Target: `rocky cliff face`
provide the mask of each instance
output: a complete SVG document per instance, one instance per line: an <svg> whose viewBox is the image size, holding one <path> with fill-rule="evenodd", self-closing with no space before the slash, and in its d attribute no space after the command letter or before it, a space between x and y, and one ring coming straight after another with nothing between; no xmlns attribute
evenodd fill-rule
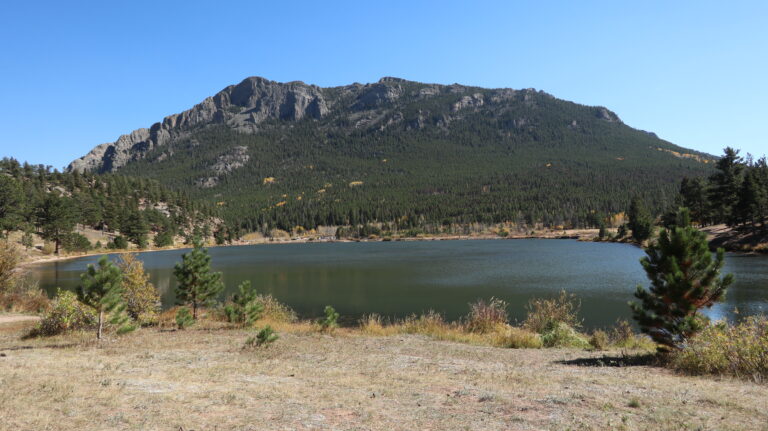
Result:
<svg viewBox="0 0 768 431"><path fill-rule="evenodd" d="M188 110L165 118L147 129L143 128L119 137L114 143L101 144L84 156L72 162L67 170L103 172L115 171L130 162L144 158L150 151L187 137L204 127L224 125L242 133L257 134L267 127L305 120L320 121L332 117L335 121L323 123L320 127L330 128L363 129L379 131L398 126L407 131L419 130L433 125L447 132L451 123L481 109L489 109L492 115L501 115L515 104L531 109L537 109L537 100L553 97L537 90L485 89L454 84L450 86L418 83L396 78L386 77L373 84L354 84L342 87L322 88L300 82L281 83L258 77L250 77L235 85L230 86ZM619 122L617 115L602 107L594 107L594 118L608 122ZM198 180L202 187L211 187L216 183L215 176ZM530 117L522 116L511 122L532 127ZM160 157L167 158L174 152L170 151Z"/></svg>
<svg viewBox="0 0 768 431"><path fill-rule="evenodd" d="M258 124L268 120L283 120L294 121L306 118L321 118L329 112L329 107L320 88L299 82L279 83L258 77L246 78L240 83L226 88L212 97L207 98L191 109L178 114L171 115L147 129L143 128L121 136L113 143L100 144L86 155L70 164L68 170L107 172L116 170L131 161L143 158L149 150L185 136L191 131L197 128L215 124L225 124L242 131L252 133L258 131Z"/></svg>

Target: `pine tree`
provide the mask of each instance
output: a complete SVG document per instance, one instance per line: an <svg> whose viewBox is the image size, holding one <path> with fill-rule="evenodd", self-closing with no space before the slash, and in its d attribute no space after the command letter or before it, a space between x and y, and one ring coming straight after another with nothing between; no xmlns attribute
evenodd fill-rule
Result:
<svg viewBox="0 0 768 431"><path fill-rule="evenodd" d="M149 229L142 211L136 210L132 210L126 218L121 231L128 239L136 244L140 248L146 248L147 244L147 235Z"/></svg>
<svg viewBox="0 0 768 431"><path fill-rule="evenodd" d="M37 224L41 231L41 236L45 239L54 241L55 245L55 253L58 254L62 240L72 231L76 223L77 215L73 207L70 199L56 195L55 193L50 193L45 196L42 204L37 212Z"/></svg>
<svg viewBox="0 0 768 431"><path fill-rule="evenodd" d="M701 225L705 225L710 220L711 216L709 209L710 206L707 195L706 186L704 182L701 178L684 178L681 183L680 189L680 193L682 200L682 205L690 209L692 219Z"/></svg>
<svg viewBox="0 0 768 431"><path fill-rule="evenodd" d="M662 230L657 242L649 246L646 250L647 256L641 259L641 263L651 283L649 291L638 285L635 295L641 302L630 303L634 316L643 332L651 336L653 340L669 349L678 349L684 346L687 340L703 328L708 321L706 317L699 314L699 310L710 307L717 301L723 299L727 288L732 282L733 276L729 274L721 278L719 276L724 263L724 250L718 249L714 261L708 247L706 235L687 224L689 217L683 213L680 217L681 225Z"/></svg>
<svg viewBox="0 0 768 431"><path fill-rule="evenodd" d="M111 315L110 323L119 326L118 333L124 333L134 329L124 312L126 307L122 297L122 274L119 268L109 261L105 255L98 260L98 269L93 265L89 265L87 271L81 275L81 283L77 289L78 300L83 303L95 309L98 315L97 340L102 338L105 315Z"/></svg>
<svg viewBox="0 0 768 431"><path fill-rule="evenodd" d="M734 220L743 223L749 223L754 227L757 222L762 222L768 203L768 191L762 183L760 170L756 168L750 168L746 173L738 194L738 202L734 209Z"/></svg>
<svg viewBox="0 0 768 431"><path fill-rule="evenodd" d="M738 202L738 195L743 177L744 168L743 159L738 155L739 151L727 146L724 150L724 154L717 162L716 166L719 171L710 177L711 188L709 197L713 208L714 215L718 222L723 222L733 225L736 221L734 217L734 208Z"/></svg>
<svg viewBox="0 0 768 431"><path fill-rule="evenodd" d="M197 311L198 307L207 303L216 298L224 288L220 272L211 272L210 264L211 258L203 247L199 239L194 241L194 247L192 251L182 256L183 261L175 266L174 273L178 282L175 292L178 302L191 305L193 313L193 319L197 319Z"/></svg>
<svg viewBox="0 0 768 431"><path fill-rule="evenodd" d="M627 224L632 233L632 237L640 244L651 236L653 227L653 219L648 211L641 201L637 198L632 200L628 214L629 220Z"/></svg>
<svg viewBox="0 0 768 431"><path fill-rule="evenodd" d="M257 291L252 286L250 281L246 280L239 285L237 294L232 297L231 304L227 304L224 309L226 315L229 321L235 323L243 323L249 326L259 319L264 309L264 305L259 300Z"/></svg>
<svg viewBox="0 0 768 431"><path fill-rule="evenodd" d="M10 231L18 228L22 218L21 213L21 207L24 197L20 186L17 181L10 177L4 175L0 175L0 236L4 236Z"/></svg>

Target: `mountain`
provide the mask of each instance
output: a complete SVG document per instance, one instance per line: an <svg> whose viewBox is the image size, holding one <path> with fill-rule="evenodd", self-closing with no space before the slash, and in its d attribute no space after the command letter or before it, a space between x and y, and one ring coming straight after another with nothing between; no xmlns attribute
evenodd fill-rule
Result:
<svg viewBox="0 0 768 431"><path fill-rule="evenodd" d="M229 221L248 229L310 227L394 221L400 227L439 224L512 221L521 224L584 225L597 214L623 212L632 196L642 196L658 212L673 202L681 178L707 175L712 169L712 157L662 141L655 134L631 128L607 108L579 105L533 89L490 89L460 85L427 84L386 77L375 83L324 88L299 82L280 83L253 76L228 87L189 110L168 117L146 129L138 129L112 143L100 145L68 166L69 171L113 172L151 178L218 204Z"/></svg>

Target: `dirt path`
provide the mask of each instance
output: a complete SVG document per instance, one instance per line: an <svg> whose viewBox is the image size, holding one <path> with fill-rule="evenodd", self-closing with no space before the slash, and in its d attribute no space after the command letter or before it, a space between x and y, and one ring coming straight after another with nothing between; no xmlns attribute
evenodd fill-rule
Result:
<svg viewBox="0 0 768 431"><path fill-rule="evenodd" d="M0 325L5 324L11 323L15 323L29 321L36 321L41 318L37 316L23 315L4 315L0 314Z"/></svg>

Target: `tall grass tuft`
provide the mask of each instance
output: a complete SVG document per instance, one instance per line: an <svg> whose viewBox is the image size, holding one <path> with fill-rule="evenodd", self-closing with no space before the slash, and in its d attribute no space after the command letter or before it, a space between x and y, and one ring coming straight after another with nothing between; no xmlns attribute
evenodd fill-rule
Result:
<svg viewBox="0 0 768 431"><path fill-rule="evenodd" d="M572 328L580 328L581 322L578 318L578 312L580 308L580 303L574 294L569 294L563 289L557 297L549 299L537 298L531 299L526 307L527 313L526 319L523 323L524 328L537 333L543 333L558 323L564 324Z"/></svg>
<svg viewBox="0 0 768 431"><path fill-rule="evenodd" d="M506 326L508 321L507 310L507 303L500 299L492 297L487 303L484 299L480 299L474 303L469 304L470 310L469 314L465 317L464 322L466 330L470 332L483 334L495 331L497 328Z"/></svg>
<svg viewBox="0 0 768 431"><path fill-rule="evenodd" d="M258 295L256 300L263 305L263 310L261 314L261 319L268 320L280 323L293 323L298 320L297 313L288 306L280 302L271 295Z"/></svg>

